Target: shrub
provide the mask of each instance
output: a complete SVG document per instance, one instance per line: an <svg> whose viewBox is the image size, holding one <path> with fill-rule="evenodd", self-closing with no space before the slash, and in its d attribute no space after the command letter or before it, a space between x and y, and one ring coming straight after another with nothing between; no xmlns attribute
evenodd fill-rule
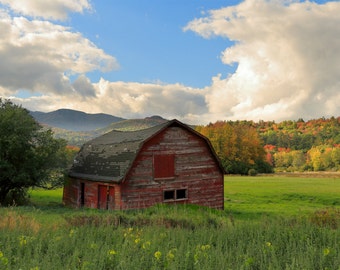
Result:
<svg viewBox="0 0 340 270"><path fill-rule="evenodd" d="M251 176L256 176L257 175L257 171L254 169L249 169L248 171L248 175Z"/></svg>

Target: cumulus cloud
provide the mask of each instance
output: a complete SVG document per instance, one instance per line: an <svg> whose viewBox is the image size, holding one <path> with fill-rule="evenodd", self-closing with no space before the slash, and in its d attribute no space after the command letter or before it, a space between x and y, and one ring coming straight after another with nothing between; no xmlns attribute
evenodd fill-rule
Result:
<svg viewBox="0 0 340 270"><path fill-rule="evenodd" d="M23 98L12 97L13 101L21 104L29 109L43 111L52 111L60 108L60 104L67 108L85 111L91 113L95 113L102 112L112 114L126 118L140 118L153 115L161 115L167 119L177 118L190 123L199 123L201 116L207 113L204 90L191 88L180 84L148 84L128 82L112 82L102 79L97 83L93 84L93 89L90 88L91 93L94 88L95 92L92 96L88 95L83 99L79 99L76 94L65 96L54 94L37 97ZM86 78L79 78L79 84L87 83Z"/></svg>
<svg viewBox="0 0 340 270"><path fill-rule="evenodd" d="M12 91L13 93L20 89L26 89L36 92L47 93L52 92L66 95L70 94L74 91L79 92L82 97L85 93L93 95L93 91L87 86L83 90L79 88L75 89L82 82L78 80L72 84L70 80L70 75L83 74L95 70L107 71L113 69L118 68L118 61L112 56L108 55L94 44L79 33L72 32L68 27L55 24L48 21L34 20L30 20L24 17L11 17L3 11L0 14L0 26L2 30L0 32L0 86ZM82 78L83 87L85 82Z"/></svg>
<svg viewBox="0 0 340 270"><path fill-rule="evenodd" d="M37 18L51 19L56 20L65 20L67 17L69 12L77 12L82 13L86 10L91 10L92 8L90 2L87 0L55 0L51 1L41 0L0 0L0 3L7 6L15 12L22 15L29 16Z"/></svg>
<svg viewBox="0 0 340 270"><path fill-rule="evenodd" d="M95 70L107 71L118 67L117 61L79 33L72 32L70 28L47 21L12 16L0 7L0 96L11 96L12 100L32 110L50 111L62 108L81 110L91 113L103 112L127 118L143 117L158 114L170 119L176 118L189 123L205 123L226 119L279 120L304 118L306 119L339 115L340 93L340 50L340 2L329 2L321 5L310 2L278 1L273 0L246 0L239 5L213 10L202 17L189 22L184 30L193 31L207 39L219 36L232 40L234 44L226 48L221 54L221 60L225 65L236 64L236 71L231 74L217 74L212 79L211 85L202 89L193 88L179 84L124 82L114 82L103 79L92 83L85 73ZM55 1L63 11L81 12L87 8L89 1L60 1ZM40 94L22 99L16 96L17 90L26 89ZM79 8L65 5L69 2L79 4ZM30 0L28 5L32 7L34 3L46 3ZM0 3L10 3L10 1L0 0ZM30 15L42 18L38 13ZM52 17L62 19L63 15ZM27 13L18 10L22 15Z"/></svg>
<svg viewBox="0 0 340 270"><path fill-rule="evenodd" d="M206 99L211 117L242 119L272 119L281 120L301 117L312 118L339 114L340 94L340 67L340 27L340 2L331 2L320 5L312 2L273 1L257 0L247 0L238 5L211 11L208 16L191 21L184 29L193 31L206 38L217 36L225 37L235 42L233 46L226 48L221 57L223 63L228 64L237 63L237 70L225 79L220 76L215 77L206 97Z"/></svg>

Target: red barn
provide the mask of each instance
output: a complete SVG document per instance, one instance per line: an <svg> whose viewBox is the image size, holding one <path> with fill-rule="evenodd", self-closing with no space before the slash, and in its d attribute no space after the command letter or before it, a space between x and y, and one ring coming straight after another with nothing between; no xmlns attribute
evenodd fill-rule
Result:
<svg viewBox="0 0 340 270"><path fill-rule="evenodd" d="M84 144L79 152L69 173L69 178L64 188L63 201L65 205L73 207L83 207L105 209L132 209L145 208L160 203L182 203L195 204L220 209L224 208L224 171L208 139L186 125L175 119L147 129L135 131L112 131Z"/></svg>

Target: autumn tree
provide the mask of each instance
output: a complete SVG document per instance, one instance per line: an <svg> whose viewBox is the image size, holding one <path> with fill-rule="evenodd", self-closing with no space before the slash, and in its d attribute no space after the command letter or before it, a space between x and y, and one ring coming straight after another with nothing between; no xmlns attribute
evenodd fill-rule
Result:
<svg viewBox="0 0 340 270"><path fill-rule="evenodd" d="M227 172L234 173L247 174L250 169L255 169L260 172L267 172L271 171L271 166L266 161L266 154L263 147L262 142L257 132L255 127L253 127L251 122L243 121L231 122L219 121L215 123L204 126L200 126L196 128L198 132L209 138L210 141Z"/></svg>
<svg viewBox="0 0 340 270"><path fill-rule="evenodd" d="M27 189L33 187L52 188L62 184L67 161L66 160L65 151L66 141L59 139L54 139L51 131L43 129L34 119L26 109L14 104L8 100L3 100L0 98L0 205L17 203L24 199L27 194Z"/></svg>

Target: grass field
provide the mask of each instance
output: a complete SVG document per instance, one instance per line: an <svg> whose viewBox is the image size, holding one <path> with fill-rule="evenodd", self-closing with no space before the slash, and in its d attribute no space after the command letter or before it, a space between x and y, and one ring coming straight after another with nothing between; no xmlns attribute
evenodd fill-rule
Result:
<svg viewBox="0 0 340 270"><path fill-rule="evenodd" d="M225 210L221 211L194 206L173 206L159 205L145 210L135 211L116 211L112 212L86 209L74 210L62 207L61 200L62 190L48 191L32 190L30 194L33 206L0 208L0 269L21 269L25 270L58 269L335 269L340 270L340 177L290 177L278 176L234 177L226 176L225 181Z"/></svg>
<svg viewBox="0 0 340 270"><path fill-rule="evenodd" d="M225 210L238 217L244 219L248 219L259 218L263 216L282 216L303 215L310 214L319 209L331 207L340 207L340 176L327 178L323 177L309 177L311 178L302 177L272 176L252 177L241 177L229 176L225 178Z"/></svg>

